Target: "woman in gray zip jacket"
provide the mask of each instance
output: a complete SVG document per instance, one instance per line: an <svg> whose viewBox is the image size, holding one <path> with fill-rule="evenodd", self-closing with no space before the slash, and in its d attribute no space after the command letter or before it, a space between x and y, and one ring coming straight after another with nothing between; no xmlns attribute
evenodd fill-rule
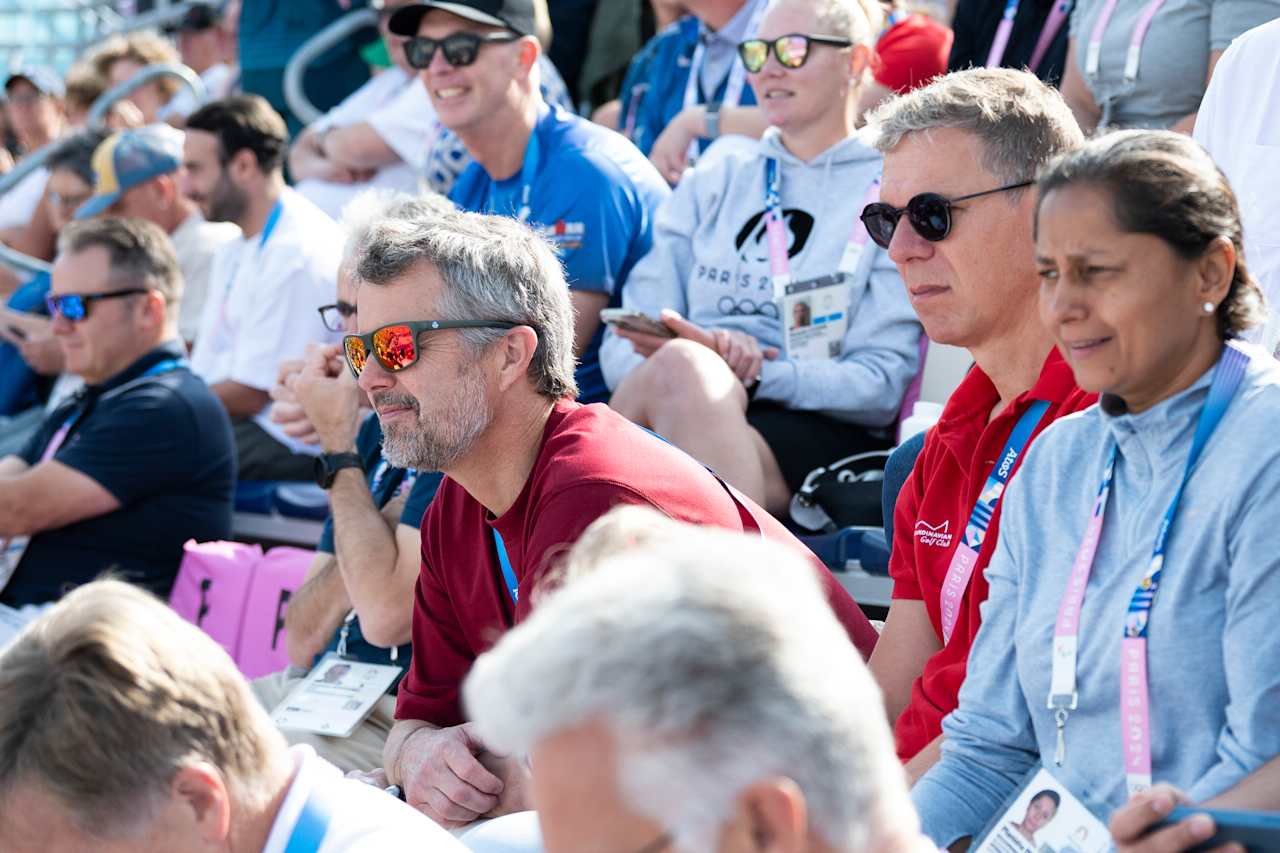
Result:
<svg viewBox="0 0 1280 853"><path fill-rule="evenodd" d="M1233 340L1261 318L1262 295L1244 267L1238 205L1224 177L1198 143L1166 131L1129 131L1101 137L1050 165L1040 176L1036 244L1042 319L1085 390L1101 392L1100 404L1055 422L1037 441L1005 495L1001 538L986 575L991 586L957 710L944 721L943 758L912 791L927 834L943 847L980 832L1033 769L1041 765L1102 818L1145 784L1171 782L1198 802L1223 792L1280 751L1280 632L1274 629L1280 597L1280 445L1273 432L1280 421L1280 368L1266 353Z"/></svg>

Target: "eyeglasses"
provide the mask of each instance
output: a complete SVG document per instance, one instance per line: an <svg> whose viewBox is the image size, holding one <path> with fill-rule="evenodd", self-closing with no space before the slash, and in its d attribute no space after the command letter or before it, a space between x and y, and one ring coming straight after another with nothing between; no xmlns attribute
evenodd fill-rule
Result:
<svg viewBox="0 0 1280 853"><path fill-rule="evenodd" d="M896 208L886 203L878 202L867 205L863 210L860 217L873 241L882 248L888 249L901 217L905 213L912 226L923 239L932 242L939 242L946 238L951 230L953 206L960 202L1030 186L1033 181L1025 181L951 199L936 193L922 193L911 198L904 208Z"/></svg>
<svg viewBox="0 0 1280 853"><path fill-rule="evenodd" d="M419 333L449 329L476 328L512 329L522 324L500 320L469 320L447 321L425 320L395 323L384 326L364 335L346 335L343 339L344 352L348 365L354 376L358 378L364 370L371 352L382 368L390 372L399 372L412 366L420 357L421 351L417 343Z"/></svg>
<svg viewBox="0 0 1280 853"><path fill-rule="evenodd" d="M514 33L504 32L480 34L468 32L457 32L440 39L418 36L407 39L404 43L405 58L414 69L425 69L430 65L438 46L443 52L444 58L449 65L456 67L468 66L475 62L480 48L484 44L513 42L522 37Z"/></svg>
<svg viewBox="0 0 1280 853"><path fill-rule="evenodd" d="M342 331L342 321L355 315L358 307L340 299L336 303L322 306L317 309L326 328L331 331Z"/></svg>
<svg viewBox="0 0 1280 853"><path fill-rule="evenodd" d="M49 204L59 208L64 211L69 210L73 211L77 209L92 197L92 193L79 194L73 195L63 195L51 189L48 193Z"/></svg>
<svg viewBox="0 0 1280 853"><path fill-rule="evenodd" d="M738 53L747 71L754 74L762 70L767 62L771 48L779 63L786 68L793 69L803 66L806 62L813 44L821 44L839 47L850 47L853 43L848 39L825 36L816 36L794 33L785 35L771 41L760 39L752 39L741 42L738 46Z"/></svg>
<svg viewBox="0 0 1280 853"><path fill-rule="evenodd" d="M86 319L89 304L95 301L118 298L134 295L145 294L150 290L143 288L133 288L104 293L50 295L46 296L46 305L51 316L60 316L71 322L78 322Z"/></svg>

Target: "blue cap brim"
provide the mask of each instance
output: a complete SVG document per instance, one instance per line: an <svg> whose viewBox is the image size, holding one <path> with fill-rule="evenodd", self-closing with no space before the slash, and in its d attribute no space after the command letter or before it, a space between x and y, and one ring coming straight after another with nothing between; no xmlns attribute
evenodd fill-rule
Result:
<svg viewBox="0 0 1280 853"><path fill-rule="evenodd" d="M73 216L73 220L81 220L91 218L100 214L106 210L118 200L122 193L119 191L100 195L95 195L82 204L75 212Z"/></svg>

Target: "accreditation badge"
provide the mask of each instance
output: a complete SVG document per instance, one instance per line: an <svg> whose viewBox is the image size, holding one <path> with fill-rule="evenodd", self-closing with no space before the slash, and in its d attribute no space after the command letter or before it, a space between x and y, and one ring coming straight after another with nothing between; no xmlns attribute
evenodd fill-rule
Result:
<svg viewBox="0 0 1280 853"><path fill-rule="evenodd" d="M848 329L852 286L850 277L840 272L834 274L785 285L782 297L782 318L785 330L785 347L787 357L792 360L819 359L835 359L842 355L845 335Z"/></svg>
<svg viewBox="0 0 1280 853"><path fill-rule="evenodd" d="M304 680L297 684L271 713L272 720L281 730L302 731L337 737L348 737L364 721L378 701L402 673L402 667L361 662L330 652L325 655Z"/></svg>
<svg viewBox="0 0 1280 853"><path fill-rule="evenodd" d="M1025 779L1017 793L1010 799L970 849L974 853L1106 853L1112 849L1111 836L1102 821L1045 768L1038 765Z"/></svg>

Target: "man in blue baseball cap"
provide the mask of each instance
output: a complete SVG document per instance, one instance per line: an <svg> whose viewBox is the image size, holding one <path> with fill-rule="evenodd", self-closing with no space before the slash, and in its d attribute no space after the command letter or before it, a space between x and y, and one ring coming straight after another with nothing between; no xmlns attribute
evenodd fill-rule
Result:
<svg viewBox="0 0 1280 853"><path fill-rule="evenodd" d="M106 215L145 219L163 228L174 244L184 282L184 291L180 305L179 332L188 345L193 343L198 331L214 255L221 246L240 235L238 227L231 223L211 223L205 220L195 203L181 194L175 177L182 161L184 136L182 132L165 125L156 124L142 128L117 132L100 144L93 157L94 193L75 213L76 220Z"/></svg>

